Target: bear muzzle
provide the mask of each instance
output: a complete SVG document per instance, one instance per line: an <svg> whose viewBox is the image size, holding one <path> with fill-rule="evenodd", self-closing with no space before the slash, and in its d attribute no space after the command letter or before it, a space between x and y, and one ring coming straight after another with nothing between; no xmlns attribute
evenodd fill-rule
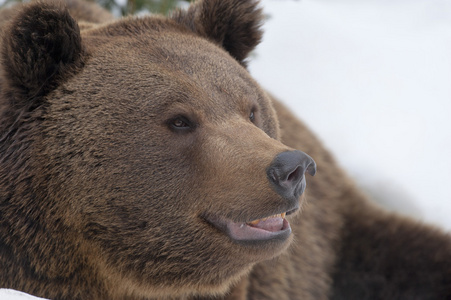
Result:
<svg viewBox="0 0 451 300"><path fill-rule="evenodd" d="M255 245L270 242L282 243L286 241L291 233L291 227L285 216L296 212L300 207L299 199L306 187L306 183L304 174L307 173L314 177L316 170L316 164L312 158L306 154L297 150L292 151L285 151L276 155L266 170L267 177L273 188L282 198L286 202L284 206L287 210L281 213L259 219L250 220L245 222L236 222L227 218L215 215L206 216L206 220L224 233L235 242L240 244Z"/></svg>

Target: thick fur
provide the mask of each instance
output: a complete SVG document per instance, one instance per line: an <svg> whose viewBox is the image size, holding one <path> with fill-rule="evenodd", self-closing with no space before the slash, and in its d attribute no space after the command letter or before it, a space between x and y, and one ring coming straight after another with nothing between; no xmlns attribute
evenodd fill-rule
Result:
<svg viewBox="0 0 451 300"><path fill-rule="evenodd" d="M38 2L18 7L2 23L0 83L0 288L11 288L53 299L451 299L451 237L439 230L387 212L368 202L311 132L281 104L258 86L244 68L246 58L261 38L260 23L263 16L255 0L203 0L195 3L186 11L175 12L170 18L159 17L129 18L111 22L111 15L90 4L71 1L68 6ZM290 239L284 242L243 245L234 242L206 221L210 215L220 215L241 222L267 216L286 208L285 200L271 188L265 171L276 154L297 148L311 155L319 166L317 176L308 179L306 195L301 200L301 212L288 216L293 232ZM181 116L189 116L191 127L187 132L174 129L171 122ZM249 111L255 111L255 122L249 120Z"/></svg>
<svg viewBox="0 0 451 300"><path fill-rule="evenodd" d="M260 41L262 37L262 33L260 26L263 20L263 16L260 9L257 7L258 1L246 1L236 0L234 1L200 1L193 5L186 11L177 11L172 16L177 22L186 26L194 32L211 40L228 51L230 55L236 59L245 66L245 59Z"/></svg>
<svg viewBox="0 0 451 300"><path fill-rule="evenodd" d="M77 24L66 9L43 4L29 8L28 14L23 14L12 22L6 30L7 34L4 38L1 51L4 88L2 92L7 93L6 97L15 98L18 106L28 105L30 98L37 98L54 88L56 83L62 80L60 77L70 72L66 68L78 65L82 54L81 38ZM25 103L20 103L21 99Z"/></svg>

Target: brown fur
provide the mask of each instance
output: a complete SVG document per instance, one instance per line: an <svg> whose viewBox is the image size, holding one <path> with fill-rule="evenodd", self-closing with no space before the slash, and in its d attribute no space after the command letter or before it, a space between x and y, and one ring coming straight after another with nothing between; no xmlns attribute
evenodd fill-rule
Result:
<svg viewBox="0 0 451 300"><path fill-rule="evenodd" d="M72 2L67 10L60 5L40 3L26 5L2 27L0 83L0 287L12 288L52 299L182 299L190 298L261 299L443 299L451 297L451 237L440 231L383 211L368 202L311 132L282 105L259 87L243 67L248 54L260 40L261 11L253 0L203 0L167 19L162 17L128 18L104 24L81 26L82 32L70 15L94 23L109 22L111 15L90 12L93 6ZM318 174L310 179L300 214L288 216L294 232L288 242L240 246L204 220L213 214L243 221L264 217L286 208L286 201L270 186L265 170L276 154L290 149L298 149L310 154L318 164ZM171 129L170 121L181 115L189 117L194 125L187 131ZM257 109L254 124L248 118L251 109Z"/></svg>

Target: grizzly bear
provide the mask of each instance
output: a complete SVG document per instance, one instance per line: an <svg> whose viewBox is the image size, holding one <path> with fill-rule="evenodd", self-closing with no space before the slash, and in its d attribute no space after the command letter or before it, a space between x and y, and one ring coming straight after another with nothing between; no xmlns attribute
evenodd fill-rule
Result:
<svg viewBox="0 0 451 300"><path fill-rule="evenodd" d="M64 4L39 2L19 6L1 13L0 110L0 288L9 288L52 299L451 299L451 236L437 229L385 211L371 204L356 187L312 133L283 106L256 83L246 69L247 57L261 39L262 12L256 0L201 0L167 17L158 16L134 17L112 20L110 15L91 4L73 1Z"/></svg>

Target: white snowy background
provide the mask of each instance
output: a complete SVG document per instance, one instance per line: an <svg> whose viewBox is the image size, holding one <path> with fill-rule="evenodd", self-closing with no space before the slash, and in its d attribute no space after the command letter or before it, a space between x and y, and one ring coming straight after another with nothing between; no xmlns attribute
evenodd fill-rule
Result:
<svg viewBox="0 0 451 300"><path fill-rule="evenodd" d="M451 231L451 4L449 0L274 0L262 0L263 6L269 18L266 22L264 39L250 65L250 71L261 84L276 95L316 132L342 165L364 190L385 206ZM319 166L319 172L328 166Z"/></svg>
<svg viewBox="0 0 451 300"><path fill-rule="evenodd" d="M284 102L319 135L327 147L333 152L340 163L358 183L365 190L385 206L412 216L420 220L435 224L450 231L451 225L451 0L263 0L262 5L269 18L266 22L264 39L250 65L250 71L261 84ZM0 290L0 299L25 299L6 290ZM319 172L326 166L319 166Z"/></svg>

